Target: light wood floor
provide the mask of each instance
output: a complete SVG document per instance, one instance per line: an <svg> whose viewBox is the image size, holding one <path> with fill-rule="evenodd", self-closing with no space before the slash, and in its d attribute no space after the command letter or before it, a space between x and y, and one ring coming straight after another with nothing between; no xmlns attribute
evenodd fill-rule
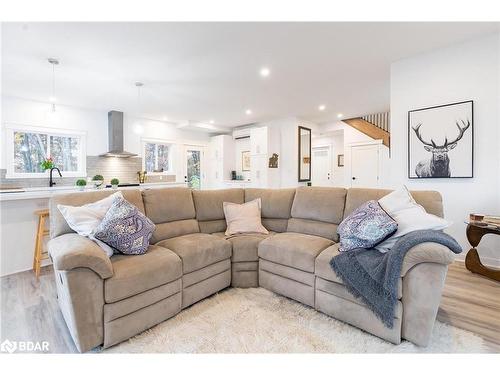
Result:
<svg viewBox="0 0 500 375"><path fill-rule="evenodd" d="M44 267L38 282L32 272L28 271L0 278L1 288L1 299L0 342L7 338L13 340L49 341L51 353L72 353L77 351L75 347L57 304L55 284L51 267ZM438 320L473 332L484 338L488 348L491 352L500 353L500 283L490 280L478 275L473 274L466 270L463 263L457 262L450 266L441 304L438 315Z"/></svg>
<svg viewBox="0 0 500 375"><path fill-rule="evenodd" d="M455 262L449 267L440 307L438 314L438 320L449 324L475 333L484 339L491 352L500 353L500 283L471 272L466 269L463 262Z"/></svg>

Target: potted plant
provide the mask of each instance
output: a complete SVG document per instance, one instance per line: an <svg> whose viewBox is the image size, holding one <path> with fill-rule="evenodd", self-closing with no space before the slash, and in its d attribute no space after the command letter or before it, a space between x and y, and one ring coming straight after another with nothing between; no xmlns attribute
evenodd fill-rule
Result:
<svg viewBox="0 0 500 375"><path fill-rule="evenodd" d="M82 191L84 190L87 183L86 180L82 179L78 179L76 182L76 186L78 186L79 190Z"/></svg>
<svg viewBox="0 0 500 375"><path fill-rule="evenodd" d="M95 188L100 188L104 181L104 177L101 175L95 175L92 179L92 180L94 184Z"/></svg>
<svg viewBox="0 0 500 375"><path fill-rule="evenodd" d="M119 184L119 180L117 178L113 178L112 180L111 178L111 182L110 180L113 189L117 189Z"/></svg>
<svg viewBox="0 0 500 375"><path fill-rule="evenodd" d="M41 162L40 161L40 166L44 171L49 170L54 167L54 163L52 158L50 157L45 159Z"/></svg>

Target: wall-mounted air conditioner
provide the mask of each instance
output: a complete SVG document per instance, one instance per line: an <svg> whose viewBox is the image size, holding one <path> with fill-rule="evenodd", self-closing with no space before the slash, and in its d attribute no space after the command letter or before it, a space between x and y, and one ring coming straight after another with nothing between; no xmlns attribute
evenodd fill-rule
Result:
<svg viewBox="0 0 500 375"><path fill-rule="evenodd" d="M246 138L250 137L250 128L243 128L241 129L234 129L232 135L233 135L233 139L237 139Z"/></svg>

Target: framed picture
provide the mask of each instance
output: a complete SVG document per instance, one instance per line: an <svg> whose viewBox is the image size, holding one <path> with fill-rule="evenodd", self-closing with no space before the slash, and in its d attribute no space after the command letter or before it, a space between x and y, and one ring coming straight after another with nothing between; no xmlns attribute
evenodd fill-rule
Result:
<svg viewBox="0 0 500 375"><path fill-rule="evenodd" d="M242 151L242 158L241 156L242 164L242 171L250 171L251 166L250 157L250 151Z"/></svg>
<svg viewBox="0 0 500 375"><path fill-rule="evenodd" d="M344 154L338 154L337 159L337 163L338 167L344 167Z"/></svg>
<svg viewBox="0 0 500 375"><path fill-rule="evenodd" d="M473 100L408 111L408 175L409 179L432 178L473 178Z"/></svg>

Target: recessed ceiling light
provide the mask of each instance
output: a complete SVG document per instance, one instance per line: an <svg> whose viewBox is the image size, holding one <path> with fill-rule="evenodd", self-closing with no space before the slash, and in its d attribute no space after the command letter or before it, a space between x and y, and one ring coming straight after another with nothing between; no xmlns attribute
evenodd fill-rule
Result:
<svg viewBox="0 0 500 375"><path fill-rule="evenodd" d="M337 113L337 118L342 118L343 116L342 112L341 114L340 112L338 115Z"/></svg>
<svg viewBox="0 0 500 375"><path fill-rule="evenodd" d="M318 107L319 111L324 111L326 108L326 106L324 105L319 105Z"/></svg>
<svg viewBox="0 0 500 375"><path fill-rule="evenodd" d="M268 77L270 74L270 69L266 67L262 67L260 70L260 75L263 77Z"/></svg>
<svg viewBox="0 0 500 375"><path fill-rule="evenodd" d="M162 119L163 121L167 121L168 119L165 115Z"/></svg>
<svg viewBox="0 0 500 375"><path fill-rule="evenodd" d="M250 109L248 109L245 111L246 115L251 115L252 114L252 110Z"/></svg>
<svg viewBox="0 0 500 375"><path fill-rule="evenodd" d="M210 120L209 122L210 124L214 124L216 122L214 120Z"/></svg>

